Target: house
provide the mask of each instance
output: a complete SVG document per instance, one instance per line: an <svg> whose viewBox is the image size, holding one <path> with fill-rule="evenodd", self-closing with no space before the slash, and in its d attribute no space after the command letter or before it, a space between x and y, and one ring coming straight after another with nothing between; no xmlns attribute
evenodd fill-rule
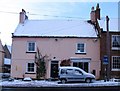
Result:
<svg viewBox="0 0 120 91"><path fill-rule="evenodd" d="M106 21L102 19L100 21L99 19L99 24L101 28L103 31L101 32L100 45L100 50L101 48L100 52L101 66L101 78L105 78L106 75L107 77L107 70L109 70L110 79L111 78L120 78L120 30L118 28L118 19L111 19L110 17L109 22L109 46L107 44L107 32L106 25ZM104 56L107 56L105 55L109 56L107 54L107 47L109 47L109 55L110 55L109 58L110 57L108 61L109 61L109 68L105 67L108 66L108 63L104 63Z"/></svg>
<svg viewBox="0 0 120 91"><path fill-rule="evenodd" d="M4 48L5 54L5 58L7 58L11 59L11 46L5 44L3 48Z"/></svg>
<svg viewBox="0 0 120 91"><path fill-rule="evenodd" d="M58 69L62 60L66 59L70 59L71 61L71 66L76 66L81 68L88 72L90 72L94 74L98 80L99 76L100 78L100 69L101 71L100 62L100 41L98 36L98 32L94 24L94 22L95 12L91 11L91 19L90 21L84 20L29 20L24 9L20 14L19 23L15 31L12 36L12 55L11 72L11 76L17 78L30 77L35 79L36 77L36 71L35 56L38 49L42 55L47 55L47 60L45 61L46 69L46 73L45 78L58 77ZM98 15L101 12L97 12ZM96 8L96 12L97 10L99 8Z"/></svg>
<svg viewBox="0 0 120 91"><path fill-rule="evenodd" d="M0 73L2 73L4 60L4 51L1 40L0 41Z"/></svg>
<svg viewBox="0 0 120 91"><path fill-rule="evenodd" d="M6 73L10 73L11 65L11 46L5 44L3 48L4 48L4 53L5 51L4 58L4 67L3 72Z"/></svg>

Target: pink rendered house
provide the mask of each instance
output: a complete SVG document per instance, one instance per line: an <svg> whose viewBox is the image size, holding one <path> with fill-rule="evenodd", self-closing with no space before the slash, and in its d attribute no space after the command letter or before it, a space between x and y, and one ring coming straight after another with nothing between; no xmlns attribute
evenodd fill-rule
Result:
<svg viewBox="0 0 120 91"><path fill-rule="evenodd" d="M53 77L57 77L58 75L58 69L62 60L66 59L70 59L71 61L71 66L76 66L81 68L88 72L95 74L96 78L99 78L100 76L100 41L98 37L98 33L95 28L94 26L95 25L90 23L86 20L29 20L24 10L23 9L21 13L20 11L20 21L15 31L12 36L12 55L11 72L11 76L16 78L20 78L27 77L36 78L36 72L35 55L37 51L37 47L39 49L41 54L43 55L47 55L48 56L48 60L46 60L46 73L45 78L47 79ZM93 20L93 15L91 11L91 16Z"/></svg>
<svg viewBox="0 0 120 91"><path fill-rule="evenodd" d="M3 46L0 38L0 73L4 72L3 71L4 59L4 51Z"/></svg>

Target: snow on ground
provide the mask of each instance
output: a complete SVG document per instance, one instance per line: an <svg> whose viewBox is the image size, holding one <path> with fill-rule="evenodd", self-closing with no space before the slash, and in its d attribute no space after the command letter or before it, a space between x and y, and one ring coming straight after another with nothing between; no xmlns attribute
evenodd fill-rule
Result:
<svg viewBox="0 0 120 91"><path fill-rule="evenodd" d="M51 86L55 86L56 84L56 82L51 82L43 80L41 81L36 81L38 80L34 81L25 81L19 80L15 80L13 81L4 81L0 82L0 86L4 86L15 87L42 87Z"/></svg>
<svg viewBox="0 0 120 91"><path fill-rule="evenodd" d="M94 83L68 83L64 84L58 83L60 81L48 81L44 80L38 81L37 80L33 81L25 81L19 80L15 80L13 81L2 81L0 82L0 86L9 87L90 87L105 86L120 86L120 82L108 81L110 82L104 82L103 80L99 81L95 81Z"/></svg>

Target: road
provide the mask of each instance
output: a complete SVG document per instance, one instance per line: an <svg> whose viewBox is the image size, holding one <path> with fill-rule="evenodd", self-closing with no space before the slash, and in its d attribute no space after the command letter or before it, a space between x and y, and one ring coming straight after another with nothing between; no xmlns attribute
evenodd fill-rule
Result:
<svg viewBox="0 0 120 91"><path fill-rule="evenodd" d="M113 87L109 86L107 87L47 87L33 88L2 88L2 90L0 91L120 91L120 86L113 86L115 87L111 86Z"/></svg>

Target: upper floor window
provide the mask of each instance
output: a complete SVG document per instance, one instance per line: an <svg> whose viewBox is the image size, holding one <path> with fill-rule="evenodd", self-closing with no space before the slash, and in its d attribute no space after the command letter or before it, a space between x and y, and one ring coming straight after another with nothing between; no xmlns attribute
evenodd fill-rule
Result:
<svg viewBox="0 0 120 91"><path fill-rule="evenodd" d="M85 53L86 52L85 49L85 44L83 43L78 43L77 46L77 53Z"/></svg>
<svg viewBox="0 0 120 91"><path fill-rule="evenodd" d="M120 50L120 35L112 35L112 49L115 50Z"/></svg>
<svg viewBox="0 0 120 91"><path fill-rule="evenodd" d="M112 70L114 71L118 71L119 70L120 72L120 56L113 56L112 59Z"/></svg>
<svg viewBox="0 0 120 91"><path fill-rule="evenodd" d="M36 43L34 42L28 42L27 51L30 52L35 52L36 50Z"/></svg>

